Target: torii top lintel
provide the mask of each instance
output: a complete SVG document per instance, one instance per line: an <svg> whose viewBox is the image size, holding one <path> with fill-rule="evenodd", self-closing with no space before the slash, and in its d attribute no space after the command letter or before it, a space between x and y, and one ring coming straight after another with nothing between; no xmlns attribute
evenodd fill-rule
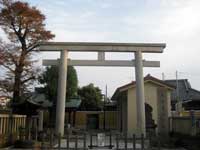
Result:
<svg viewBox="0 0 200 150"><path fill-rule="evenodd" d="M132 52L141 51L144 53L162 53L164 48L166 47L166 44L164 43L113 43L87 42L40 42L42 43L38 43L39 50L42 51L58 51L62 50L75 51L84 52L82 51L91 52Z"/></svg>

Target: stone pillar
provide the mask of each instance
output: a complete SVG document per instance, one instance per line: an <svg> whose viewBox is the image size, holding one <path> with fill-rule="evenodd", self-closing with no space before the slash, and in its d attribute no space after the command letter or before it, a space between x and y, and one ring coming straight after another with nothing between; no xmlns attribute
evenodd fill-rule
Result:
<svg viewBox="0 0 200 150"><path fill-rule="evenodd" d="M0 134L4 133L3 132L3 117L0 116Z"/></svg>
<svg viewBox="0 0 200 150"><path fill-rule="evenodd" d="M71 127L71 109L68 114L69 115L68 118L68 125L69 123Z"/></svg>
<svg viewBox="0 0 200 150"><path fill-rule="evenodd" d="M39 116L38 129L39 131L43 131L43 110L39 110L38 115Z"/></svg>
<svg viewBox="0 0 200 150"><path fill-rule="evenodd" d="M65 108L66 94L67 72L67 60L68 54L67 50L62 50L61 53L59 65L59 71L58 88L57 102L56 109L56 134L60 134L63 135L64 133L64 128L65 112Z"/></svg>
<svg viewBox="0 0 200 150"><path fill-rule="evenodd" d="M76 123L76 111L73 111L73 127L75 127Z"/></svg>
<svg viewBox="0 0 200 150"><path fill-rule="evenodd" d="M3 124L2 122L3 127L2 130L2 134L5 134L6 122L6 117L3 117L2 120Z"/></svg>
<svg viewBox="0 0 200 150"><path fill-rule="evenodd" d="M135 67L136 83L136 100L137 116L137 128L139 132L144 134L145 135L146 135L146 131L145 116L145 103L144 88L144 84L143 71L143 67L142 52L140 51L136 51L138 52L135 52Z"/></svg>

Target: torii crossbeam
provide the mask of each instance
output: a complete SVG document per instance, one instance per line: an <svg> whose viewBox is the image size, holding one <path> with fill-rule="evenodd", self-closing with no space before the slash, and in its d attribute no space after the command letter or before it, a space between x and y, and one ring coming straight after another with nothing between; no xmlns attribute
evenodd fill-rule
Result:
<svg viewBox="0 0 200 150"><path fill-rule="evenodd" d="M113 66L126 67L135 67L136 83L136 93L137 115L137 127L139 131L145 135L146 131L145 124L145 107L144 90L143 67L159 67L161 62L155 61L146 61L142 59L142 53L162 53L164 48L167 46L163 43L105 43L83 42L43 42L38 44L39 50L42 51L61 51L60 60L44 60L42 65L59 65L59 74L58 91L56 111L56 133L63 135L64 133L64 129L65 107L65 100L67 72L67 65L80 66L108 66L115 67ZM98 60L72 60L68 59L68 51L89 52L98 52ZM121 61L123 60L105 60L105 52L131 52L135 53L135 60Z"/></svg>

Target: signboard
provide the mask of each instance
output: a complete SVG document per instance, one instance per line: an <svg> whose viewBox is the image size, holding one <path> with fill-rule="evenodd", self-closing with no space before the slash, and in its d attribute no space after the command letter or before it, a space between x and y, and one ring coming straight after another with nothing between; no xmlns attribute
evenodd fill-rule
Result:
<svg viewBox="0 0 200 150"><path fill-rule="evenodd" d="M97 136L98 146L105 146L105 134L103 133L98 133Z"/></svg>

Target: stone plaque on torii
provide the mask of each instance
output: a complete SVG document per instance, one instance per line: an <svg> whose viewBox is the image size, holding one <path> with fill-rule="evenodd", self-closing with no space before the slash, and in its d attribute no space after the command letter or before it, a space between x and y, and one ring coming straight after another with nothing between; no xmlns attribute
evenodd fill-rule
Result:
<svg viewBox="0 0 200 150"><path fill-rule="evenodd" d="M136 94L137 116L137 128L141 133L146 134L145 119L145 107L144 90L143 67L160 67L160 61L146 61L142 59L142 53L162 53L166 45L162 43L105 43L83 42L43 42L38 44L39 50L42 51L60 51L60 60L43 60L43 65L47 66L50 65L59 65L59 70L58 91L56 111L56 133L62 135L64 134L65 106L66 93L67 65L78 66L108 66L115 67L113 66L124 67L135 67L136 85ZM75 52L98 52L98 60L74 60L68 59L68 51ZM124 52L135 53L135 60L105 60L105 52Z"/></svg>

